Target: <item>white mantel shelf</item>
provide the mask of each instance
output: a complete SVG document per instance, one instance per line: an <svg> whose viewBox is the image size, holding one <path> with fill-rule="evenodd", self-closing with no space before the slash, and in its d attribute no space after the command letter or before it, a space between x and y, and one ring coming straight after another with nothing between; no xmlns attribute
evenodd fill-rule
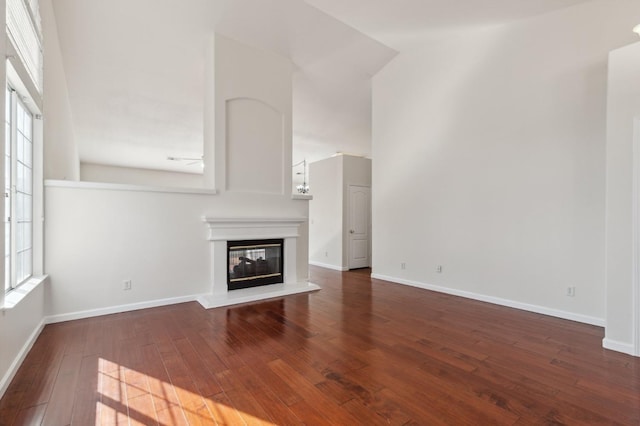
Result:
<svg viewBox="0 0 640 426"><path fill-rule="evenodd" d="M297 276L297 241L299 234L299 226L307 221L307 218L302 217L261 217L227 218L204 216L203 221L207 226L207 238L211 244L211 293L200 296L197 301L205 308L212 308L275 298L290 295L316 291L321 288ZM230 291L227 288L227 241L259 239L272 239L279 238L284 239L284 283Z"/></svg>
<svg viewBox="0 0 640 426"><path fill-rule="evenodd" d="M298 226L308 220L305 218L224 218L208 217L204 216L203 221L207 224L208 230L208 240L213 241L241 240L254 239L289 238L298 238Z"/></svg>
<svg viewBox="0 0 640 426"><path fill-rule="evenodd" d="M213 222L235 223L268 222L302 222L307 219L304 217L289 217L291 218L283 217L285 218L279 217L227 217L227 218L212 216L203 216L203 220Z"/></svg>
<svg viewBox="0 0 640 426"><path fill-rule="evenodd" d="M260 217L230 218L223 218L207 216L203 216L203 221L211 225L224 227L225 226L235 226L239 225L244 226L275 226L283 224L299 224L308 220L304 217L285 218L269 217Z"/></svg>

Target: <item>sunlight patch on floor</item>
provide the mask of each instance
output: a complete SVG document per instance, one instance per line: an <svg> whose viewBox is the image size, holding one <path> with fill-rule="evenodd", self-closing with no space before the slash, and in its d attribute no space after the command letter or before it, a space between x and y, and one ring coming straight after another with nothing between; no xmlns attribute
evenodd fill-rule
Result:
<svg viewBox="0 0 640 426"><path fill-rule="evenodd" d="M95 425L108 424L149 425L155 424L170 426L195 423L214 424L251 424L274 425L268 421L239 410L232 406L218 401L218 399L229 399L224 393L203 397L199 393L177 386L169 381L129 368L106 359L99 358L98 387L99 400L96 404ZM191 379L185 376L178 379L188 381L196 388Z"/></svg>

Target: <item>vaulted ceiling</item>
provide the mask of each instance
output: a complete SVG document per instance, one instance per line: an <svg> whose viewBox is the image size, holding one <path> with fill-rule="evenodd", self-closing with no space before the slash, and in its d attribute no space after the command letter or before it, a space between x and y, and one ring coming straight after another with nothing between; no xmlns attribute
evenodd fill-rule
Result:
<svg viewBox="0 0 640 426"><path fill-rule="evenodd" d="M438 38L472 27L495 25L573 5L586 0L227 0L53 0L80 158L84 162L155 169L198 172L198 168L167 160L167 156L198 157L202 154L204 71L205 42L210 34L217 33L289 58L294 62L293 107L294 162L303 158L312 161L327 157L338 151L370 156L371 128L371 78L400 51L425 38Z"/></svg>

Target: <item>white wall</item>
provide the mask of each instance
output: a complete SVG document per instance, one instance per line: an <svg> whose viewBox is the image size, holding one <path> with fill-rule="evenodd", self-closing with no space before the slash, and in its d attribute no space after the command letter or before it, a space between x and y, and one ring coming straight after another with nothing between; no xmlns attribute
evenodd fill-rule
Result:
<svg viewBox="0 0 640 426"><path fill-rule="evenodd" d="M208 276L208 247L200 216L207 212L205 195L173 194L46 187L45 196L47 217L45 229L45 266L51 280L47 303L47 313L52 316L63 315L155 300L193 295L205 292ZM123 280L132 280L132 291L122 291Z"/></svg>
<svg viewBox="0 0 640 426"><path fill-rule="evenodd" d="M373 269L376 276L598 324L604 324L605 312L605 132L607 55L610 50L636 40L630 30L640 19L639 2L600 0L508 25L468 33L458 37L402 53L374 77L373 93ZM568 286L576 286L575 298L564 295ZM436 273L436 265L443 265L443 273Z"/></svg>
<svg viewBox="0 0 640 426"><path fill-rule="evenodd" d="M117 307L155 302L170 298L174 301L210 292L210 248L203 216L226 217L308 217L307 201L257 194L251 197L235 194L218 195L198 194L185 194L75 188L56 186L56 182L48 182L45 193L47 217L45 232L45 265L51 280L47 303L47 314L58 320L72 318L85 311L95 313ZM298 249L298 275L302 281L308 276L307 257L308 232L306 224L300 230ZM122 288L124 280L132 280L132 290L126 292Z"/></svg>
<svg viewBox="0 0 640 426"><path fill-rule="evenodd" d="M58 38L57 27L52 5L52 0L40 0L40 9L43 28L45 73L44 74L44 90L46 94L43 98L44 133L45 137L44 151L45 161L44 179L80 180L80 165L73 127L72 116L62 58Z"/></svg>
<svg viewBox="0 0 640 426"><path fill-rule="evenodd" d="M208 132L215 131L215 138L205 137L205 167L208 185L215 184L221 192L217 195L144 191L130 191L116 185L103 189L49 182L46 188L45 266L51 279L51 291L47 301L47 312L57 320L65 319L108 311L193 298L197 295L211 292L210 269L210 245L202 218L206 216L222 218L308 218L307 200L293 200L291 196L291 62L285 59L216 35L214 45L215 51L206 54L215 57L215 65L209 62L207 80L205 128ZM235 110L231 121L227 115L229 102L240 99L255 101L278 111L279 138L259 138L259 134L241 134L255 139L234 139L239 126L251 126L265 116L251 108ZM308 278L308 225L303 223L297 243L297 283ZM257 185L238 188L232 184L244 174L254 179ZM235 142L243 146L250 161L237 161ZM132 280L132 291L123 291L123 280ZM255 169L254 160L268 158ZM278 160L266 154L278 153ZM215 182L209 179L215 172Z"/></svg>
<svg viewBox="0 0 640 426"><path fill-rule="evenodd" d="M309 203L309 262L313 264L339 270L343 269L343 244L342 240L343 230L343 156L337 156L309 164L309 180L310 192L314 197Z"/></svg>
<svg viewBox="0 0 640 426"><path fill-rule="evenodd" d="M365 186L370 186L372 179L372 163L370 159L366 158L347 155L342 155L343 161L343 178L344 190L346 191L350 185Z"/></svg>
<svg viewBox="0 0 640 426"><path fill-rule="evenodd" d="M44 316L44 298L46 282L36 287L13 308L4 310L0 314L0 358L0 398L1 398L18 368L22 360L27 353L43 326Z"/></svg>
<svg viewBox="0 0 640 426"><path fill-rule="evenodd" d="M80 168L80 179L83 181L128 184L167 187L198 188L203 188L203 174L172 172L168 171L121 167L87 163L81 163ZM200 167L200 165L194 165L194 167Z"/></svg>
<svg viewBox="0 0 640 426"><path fill-rule="evenodd" d="M640 345L638 332L633 332L640 326L639 311L634 312L634 302L638 303L638 296L632 287L639 284L633 282L634 258L633 238L634 234L633 217L633 197L634 155L639 160L640 139L634 148L634 119L640 121L640 42L629 46L613 51L609 58L609 78L607 136L607 202L606 277L607 283L606 316L607 321L605 346L637 355ZM640 173L640 161L637 162L635 173ZM636 193L636 203L640 194ZM640 138L640 133L635 136Z"/></svg>
<svg viewBox="0 0 640 426"><path fill-rule="evenodd" d="M215 188L222 191L254 192L290 194L291 183L292 133L292 64L290 60L269 52L254 48L216 34L214 41L213 75L207 75L207 79L215 78L215 85L209 84L206 104L205 129L210 129L210 121L215 120L215 138L205 138L205 144L215 144L215 150L205 146L205 152L215 152ZM210 158L205 157L205 175L210 173L209 164Z"/></svg>

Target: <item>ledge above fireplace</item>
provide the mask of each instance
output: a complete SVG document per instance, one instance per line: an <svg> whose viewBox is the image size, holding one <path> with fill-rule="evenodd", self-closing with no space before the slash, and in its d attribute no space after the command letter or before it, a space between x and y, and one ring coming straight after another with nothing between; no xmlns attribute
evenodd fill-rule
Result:
<svg viewBox="0 0 640 426"><path fill-rule="evenodd" d="M254 301L319 290L318 286L308 282L306 277L298 277L297 272L299 226L306 222L307 218L230 218L202 217L207 226L207 238L210 242L211 262L211 293L201 296L198 300L206 308L210 308ZM227 256L227 241L271 239L284 239L284 248L283 252L284 260L283 281L279 283L257 287L229 291L227 284L228 261Z"/></svg>
<svg viewBox="0 0 640 426"><path fill-rule="evenodd" d="M299 226L308 220L305 218L227 218L203 217L203 221L207 224L208 230L208 240L213 241L235 239L251 239L270 238L299 237Z"/></svg>

